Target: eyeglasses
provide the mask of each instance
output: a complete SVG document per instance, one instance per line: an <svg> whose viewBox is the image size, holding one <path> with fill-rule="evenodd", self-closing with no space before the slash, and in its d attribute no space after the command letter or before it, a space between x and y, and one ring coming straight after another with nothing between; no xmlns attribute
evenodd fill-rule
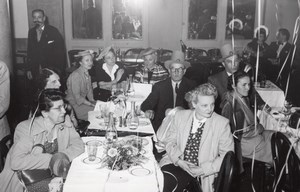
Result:
<svg viewBox="0 0 300 192"><path fill-rule="evenodd" d="M179 68L173 68L169 69L172 71L170 72L176 73L174 72L182 73L184 70L185 69L181 67Z"/></svg>
<svg viewBox="0 0 300 192"><path fill-rule="evenodd" d="M53 109L51 110L56 110L60 112L62 112L62 111L67 109L67 104L62 104L64 105L61 105L55 108L51 108L50 110Z"/></svg>

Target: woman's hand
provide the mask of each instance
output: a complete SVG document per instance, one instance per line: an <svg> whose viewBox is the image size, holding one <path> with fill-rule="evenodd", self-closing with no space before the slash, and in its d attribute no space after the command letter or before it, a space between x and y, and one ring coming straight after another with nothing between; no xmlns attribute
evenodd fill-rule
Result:
<svg viewBox="0 0 300 192"><path fill-rule="evenodd" d="M153 119L155 114L153 110L149 110L145 111L145 117L151 119L152 120Z"/></svg>
<svg viewBox="0 0 300 192"><path fill-rule="evenodd" d="M117 83L122 77L124 73L124 69L121 69L117 71L116 78Z"/></svg>
<svg viewBox="0 0 300 192"><path fill-rule="evenodd" d="M182 168L182 169L188 173L193 176L193 173L191 167L193 167L193 164L187 161L186 161L179 159L177 162L178 166Z"/></svg>

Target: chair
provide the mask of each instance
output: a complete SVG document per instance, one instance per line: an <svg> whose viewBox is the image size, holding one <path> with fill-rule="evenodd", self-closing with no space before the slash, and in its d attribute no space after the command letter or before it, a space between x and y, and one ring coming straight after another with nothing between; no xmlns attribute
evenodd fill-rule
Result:
<svg viewBox="0 0 300 192"><path fill-rule="evenodd" d="M237 171L237 166L236 159L235 155L233 151L230 151L226 153L226 154L221 165L219 173L217 178L215 182L215 192L229 192L233 190L232 186L235 175L236 177Z"/></svg>
<svg viewBox="0 0 300 192"><path fill-rule="evenodd" d="M273 187L273 191L278 192L276 191L281 191L283 190L287 192L299 192L300 190L300 184L299 180L300 176L300 161L298 157L295 152L294 148L291 149L289 156L288 155L291 145L291 144L288 138L283 134L279 132L277 132L272 135L271 142L271 146L274 163L275 169L275 178ZM283 173L282 171L282 175L280 178L280 173L284 167ZM287 163L285 167L284 166L286 161L287 157L288 158ZM275 185L278 183L277 187Z"/></svg>
<svg viewBox="0 0 300 192"><path fill-rule="evenodd" d="M126 51L122 60L124 67L127 71L128 74L134 74L136 69L139 68L144 61L142 58L141 52L145 49L141 48L132 48L134 49L129 49Z"/></svg>
<svg viewBox="0 0 300 192"><path fill-rule="evenodd" d="M3 170L7 154L9 150L9 147L7 146L7 142L11 140L11 136L9 135L7 135L7 136L3 138L0 142L0 173Z"/></svg>

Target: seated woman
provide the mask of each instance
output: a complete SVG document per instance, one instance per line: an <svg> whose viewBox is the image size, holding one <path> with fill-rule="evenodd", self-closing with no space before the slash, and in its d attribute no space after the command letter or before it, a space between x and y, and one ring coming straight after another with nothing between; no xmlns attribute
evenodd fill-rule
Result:
<svg viewBox="0 0 300 192"><path fill-rule="evenodd" d="M156 50L155 50L150 47L141 52L141 54L144 59L144 64L138 71L137 69L135 73L134 80L135 82L142 83L155 84L156 82L164 80L169 77L169 74L167 70L162 66L157 63L157 54Z"/></svg>
<svg viewBox="0 0 300 192"><path fill-rule="evenodd" d="M127 74L124 68L116 64L116 55L114 49L110 46L103 50L97 58L98 60L104 58L104 62L103 64L95 65L92 77L93 85L94 96L96 100L106 101L111 97L111 93L112 87L118 83L123 81L127 79Z"/></svg>
<svg viewBox="0 0 300 192"><path fill-rule="evenodd" d="M73 72L72 73L67 80L67 93L66 100L70 103L74 110L77 118L81 120L87 120L88 118L88 112L93 110L96 102L95 102L93 94L91 82L91 78L88 71L92 68L93 64L93 52L88 50L80 52L76 55L74 56L78 59L80 66L80 67Z"/></svg>
<svg viewBox="0 0 300 192"><path fill-rule="evenodd" d="M267 59L265 57L265 53L269 46L266 42L268 35L268 29L264 26L261 27L256 29L255 32L255 36L251 42L249 42L244 50L244 52L250 56L249 59L250 64L254 67L255 67L257 58L257 56L259 56L260 64L259 71L264 73L270 69L267 69L266 67L267 63ZM258 51L259 49L259 53Z"/></svg>
<svg viewBox="0 0 300 192"><path fill-rule="evenodd" d="M38 96L42 90L47 89L60 89L61 85L60 80L60 78L58 74L52 70L48 68L43 68L40 73L38 79L39 79L38 84L38 91L36 95L36 102L38 98ZM66 104L67 108L66 109L66 114L69 115L72 122L75 128L79 125L75 116L75 113L71 106L68 104ZM37 106L34 106L29 117L31 118L32 117L32 113L35 111L36 107ZM37 101L36 104L38 103Z"/></svg>
<svg viewBox="0 0 300 192"><path fill-rule="evenodd" d="M234 84L231 79L231 86L227 88L230 90L226 94L224 98L223 103L222 115L230 120L231 130L235 138L235 149L239 162L240 172L243 172L242 157L251 158L253 157L254 148L255 150L255 159L261 161L272 164L271 144L270 139L273 132L264 130L263 126L257 122L256 129L255 128L255 117L252 109L250 106L249 95L249 91L251 87L251 81L249 75L243 71L238 71L233 74L234 78Z"/></svg>
<svg viewBox="0 0 300 192"><path fill-rule="evenodd" d="M182 192L185 187L193 177L200 176L202 185L202 190L206 192L212 192L214 180L219 171L221 164L226 153L234 150L234 144L232 135L230 131L229 120L219 115L214 112L214 104L217 97L217 92L216 87L211 84L207 83L199 86L192 90L189 97L193 109L185 110L180 110L176 112L166 136L164 140L166 144L165 147L167 155L164 156L160 162L164 176L164 192L168 192L175 191Z"/></svg>
<svg viewBox="0 0 300 192"><path fill-rule="evenodd" d="M14 139L14 143L7 156L4 169L0 174L0 181L1 191L10 192L23 192L23 187L20 182L17 175L17 171L39 169L47 169L52 158L54 156L58 153L63 153L68 157L70 161L84 152L84 144L83 142L75 130L68 116L64 116L66 112L65 108L65 104L63 100L64 95L60 91L53 89L48 89L41 92L38 102L39 102L37 116L19 123L15 130Z"/></svg>

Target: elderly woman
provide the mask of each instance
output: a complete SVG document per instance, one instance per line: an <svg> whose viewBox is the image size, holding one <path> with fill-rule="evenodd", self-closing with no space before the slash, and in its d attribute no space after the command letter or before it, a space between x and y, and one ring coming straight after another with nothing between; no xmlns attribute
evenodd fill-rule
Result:
<svg viewBox="0 0 300 192"><path fill-rule="evenodd" d="M87 50L85 51L79 52L77 56L76 54L75 56L78 60L80 65L78 69L73 72L69 77L67 81L67 93L66 100L70 103L73 108L78 119L83 120L87 120L88 118L88 112L93 110L96 102L95 103L91 82L91 78L88 71L92 68L93 64L93 51Z"/></svg>
<svg viewBox="0 0 300 192"><path fill-rule="evenodd" d="M270 142L272 131L266 131L258 121L255 127L255 116L251 107L249 103L249 92L251 85L251 81L249 75L243 71L238 71L233 74L234 78L234 81L230 80L231 86L227 88L231 90L226 93L223 103L222 115L230 120L231 130L235 138L235 146L236 152L239 162L240 168L240 172L244 171L243 170L242 161L242 157L251 158L253 157L254 148L255 150L255 159L268 163L272 163L271 144Z"/></svg>
<svg viewBox="0 0 300 192"><path fill-rule="evenodd" d="M63 100L63 94L59 91L52 89L48 89L41 92L38 102L39 102L37 115L31 119L21 122L16 128L14 136L14 143L9 152L6 161L4 169L0 175L0 181L1 191L10 192L23 192L23 187L20 182L17 175L17 171L40 169L47 169L51 160L57 153L64 153L70 161L79 155L84 152L84 144L83 142L75 130L69 118L65 117L65 104Z"/></svg>
<svg viewBox="0 0 300 192"><path fill-rule="evenodd" d="M140 54L143 56L144 60L144 65L138 70L135 73L134 81L137 82L142 83L155 84L156 82L164 80L169 77L169 74L167 70L162 66L157 63L157 54L156 50L150 47L146 49Z"/></svg>
<svg viewBox="0 0 300 192"><path fill-rule="evenodd" d="M118 83L127 79L127 73L126 73L124 68L116 64L116 54L114 50L111 46L109 46L103 50L97 58L98 60L103 58L104 62L103 64L95 65L93 73L93 81L94 95L95 99L103 101L107 101L111 96L111 91L112 87Z"/></svg>
<svg viewBox="0 0 300 192"><path fill-rule="evenodd" d="M211 84L207 83L199 86L190 92L190 98L193 109L177 111L166 136L165 140L166 145L165 147L167 155L163 157L160 162L164 175L164 192L169 191L178 191L182 192L185 187L193 177L200 176L202 185L202 190L206 192L212 192L214 180L219 171L221 164L226 153L234 150L234 144L232 135L230 131L229 120L219 115L214 112L214 104L217 97L217 89Z"/></svg>

